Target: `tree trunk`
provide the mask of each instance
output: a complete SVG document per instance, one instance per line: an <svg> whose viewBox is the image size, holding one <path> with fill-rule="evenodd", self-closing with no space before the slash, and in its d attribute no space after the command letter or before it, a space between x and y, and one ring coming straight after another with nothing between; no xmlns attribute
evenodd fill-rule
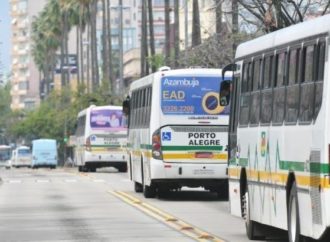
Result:
<svg viewBox="0 0 330 242"><path fill-rule="evenodd" d="M90 93L92 85L91 84L91 41L90 43L91 37L90 38L91 33L91 29L90 24L87 24L87 38L88 44L86 45L87 61L87 93Z"/></svg>
<svg viewBox="0 0 330 242"><path fill-rule="evenodd" d="M224 0L215 0L216 8L216 32L218 35L218 37L221 33L222 31L222 1Z"/></svg>
<svg viewBox="0 0 330 242"><path fill-rule="evenodd" d="M235 53L238 43L237 45L238 28L238 0L232 0L232 34L233 38L232 53L233 58L235 57Z"/></svg>
<svg viewBox="0 0 330 242"><path fill-rule="evenodd" d="M146 28L146 24L147 22L145 12L146 14L146 0L142 0L141 19L141 77L144 77L146 74L146 55L147 43Z"/></svg>
<svg viewBox="0 0 330 242"><path fill-rule="evenodd" d="M201 44L201 31L200 24L199 9L199 5L198 0L193 0L193 12L192 29L192 47L197 46Z"/></svg>
<svg viewBox="0 0 330 242"><path fill-rule="evenodd" d="M69 85L70 83L70 74L69 57L68 43L69 41L69 31L68 24L69 26L68 19L68 13L65 11L64 15L65 19L65 28L64 32L65 38L65 55L66 75L66 85Z"/></svg>
<svg viewBox="0 0 330 242"><path fill-rule="evenodd" d="M77 77L77 84L79 84L81 80L80 67L79 55L80 45L79 30L79 26L80 25L76 26L76 66L77 70L76 68L77 73L76 71Z"/></svg>
<svg viewBox="0 0 330 242"><path fill-rule="evenodd" d="M179 25L179 0L175 0L174 13L175 16L174 21L174 47L175 55L174 53L175 59L175 64L174 62L175 67L178 67L179 65L179 61L178 63L180 51L180 42Z"/></svg>
<svg viewBox="0 0 330 242"><path fill-rule="evenodd" d="M151 59L154 60L155 54L155 46L154 33L153 16L153 9L152 0L148 0L148 9L149 15L148 13L149 19L149 31L150 49L150 53ZM151 67L152 73L156 72L156 66L154 62L154 61L151 62Z"/></svg>
<svg viewBox="0 0 330 242"><path fill-rule="evenodd" d="M80 48L80 52L79 50L80 58L80 67L81 79L81 83L83 84L85 83L84 72L84 52L83 45L84 47L83 32L83 6L79 6L80 13L79 16L79 30Z"/></svg>
<svg viewBox="0 0 330 242"><path fill-rule="evenodd" d="M103 61L102 63L103 81L109 82L108 69L108 50L107 37L108 39L107 30L107 18L106 1L104 0L102 0L102 57Z"/></svg>
<svg viewBox="0 0 330 242"><path fill-rule="evenodd" d="M60 39L61 44L60 49L60 64L61 80L61 86L64 87L65 85L65 80L64 65L65 57L64 59L65 51L65 43L64 43L65 41L64 34L61 35L61 41ZM63 24L64 26L63 20L62 18L62 31L63 29ZM47 86L47 83L46 84Z"/></svg>
<svg viewBox="0 0 330 242"><path fill-rule="evenodd" d="M98 66L97 51L97 45L96 26L96 17L97 13L96 12L97 2L98 1L94 0L91 3L91 52L92 72L92 91L94 92L98 86L99 82Z"/></svg>
<svg viewBox="0 0 330 242"><path fill-rule="evenodd" d="M165 0L165 61L166 65L170 65L170 0Z"/></svg>
<svg viewBox="0 0 330 242"><path fill-rule="evenodd" d="M108 73L110 85L110 92L111 90L113 91L114 84L113 82L114 78L113 75L113 71L112 52L112 45L111 26L111 21L110 0L106 0L107 2L107 38L107 42L108 54L107 52L108 58L108 65L109 63L108 69Z"/></svg>

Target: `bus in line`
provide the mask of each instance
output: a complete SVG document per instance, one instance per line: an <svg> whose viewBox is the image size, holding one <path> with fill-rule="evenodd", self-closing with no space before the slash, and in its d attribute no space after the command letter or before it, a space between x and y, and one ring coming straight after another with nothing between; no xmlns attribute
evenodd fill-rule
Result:
<svg viewBox="0 0 330 242"><path fill-rule="evenodd" d="M5 167L6 169L10 169L11 165L10 159L11 157L12 147L7 145L0 145L0 167Z"/></svg>
<svg viewBox="0 0 330 242"><path fill-rule="evenodd" d="M147 199L174 189L180 189L184 186L191 187L202 187L219 195L224 198L228 197L228 183L226 171L227 165L227 148L229 113L229 107L220 107L219 102L219 96L218 92L221 81L221 69L184 69L174 70L164 67L157 72L135 81L130 85L129 96L123 103L123 109L129 120L128 143L128 162L130 179L134 182L134 192L142 192Z"/></svg>
<svg viewBox="0 0 330 242"><path fill-rule="evenodd" d="M56 140L52 139L38 139L32 141L32 168L47 167L54 169L56 168L58 161Z"/></svg>
<svg viewBox="0 0 330 242"><path fill-rule="evenodd" d="M12 152L11 164L12 166L13 167L17 168L22 167L29 167L30 169L32 162L32 156L30 147L23 145L19 146Z"/></svg>
<svg viewBox="0 0 330 242"><path fill-rule="evenodd" d="M223 106L230 103L229 146L229 196L231 213L245 219L247 237L254 239L263 236L265 225L287 230L290 242L305 241L306 238L321 239L328 234L330 226L330 102L329 48L330 15L326 15L263 36L239 45L236 51L235 63L223 69L235 70L232 84L224 83L219 90Z"/></svg>
<svg viewBox="0 0 330 242"><path fill-rule="evenodd" d="M127 130L127 122L122 112L122 107L118 106L98 106L92 105L78 113L78 122L76 132L76 139L75 156L74 161L79 171L86 171L95 172L97 168L106 167L115 167L121 172L126 172L127 170L126 156Z"/></svg>

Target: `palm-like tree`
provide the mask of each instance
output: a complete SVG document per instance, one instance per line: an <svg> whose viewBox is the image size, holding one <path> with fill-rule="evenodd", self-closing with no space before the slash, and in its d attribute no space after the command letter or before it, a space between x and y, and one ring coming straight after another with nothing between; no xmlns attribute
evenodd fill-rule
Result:
<svg viewBox="0 0 330 242"><path fill-rule="evenodd" d="M201 44L201 30L200 25L199 8L199 4L198 0L193 0L193 12L192 29L192 47L196 46Z"/></svg>

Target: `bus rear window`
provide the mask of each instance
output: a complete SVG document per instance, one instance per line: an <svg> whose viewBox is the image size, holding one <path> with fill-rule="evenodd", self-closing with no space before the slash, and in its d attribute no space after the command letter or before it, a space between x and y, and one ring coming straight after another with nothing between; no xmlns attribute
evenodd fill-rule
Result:
<svg viewBox="0 0 330 242"><path fill-rule="evenodd" d="M121 110L92 110L90 116L90 127L93 129L102 129L121 130L126 129L127 125L126 119L125 118Z"/></svg>
<svg viewBox="0 0 330 242"><path fill-rule="evenodd" d="M19 149L18 152L19 155L29 155L31 153L29 149Z"/></svg>
<svg viewBox="0 0 330 242"><path fill-rule="evenodd" d="M229 115L229 106L223 107L219 105L219 96L218 94L221 78L216 76L199 76L195 77L191 76L166 76L161 79L161 109L164 115Z"/></svg>

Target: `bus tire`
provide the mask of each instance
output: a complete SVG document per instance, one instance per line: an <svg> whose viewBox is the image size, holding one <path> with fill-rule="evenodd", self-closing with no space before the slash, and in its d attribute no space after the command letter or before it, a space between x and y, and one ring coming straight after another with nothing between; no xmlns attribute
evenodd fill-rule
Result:
<svg viewBox="0 0 330 242"><path fill-rule="evenodd" d="M299 209L298 198L297 193L297 189L296 182L294 181L291 188L288 203L288 217L287 215L288 221L288 232L289 242L297 242L302 241L302 239L300 235L300 228Z"/></svg>
<svg viewBox="0 0 330 242"><path fill-rule="evenodd" d="M245 193L243 196L242 201L244 214L243 215L245 221L245 225L247 237L251 240L261 239L261 236L257 236L257 228L258 224L255 221L251 220L250 211L250 209L249 192L247 187Z"/></svg>
<svg viewBox="0 0 330 242"><path fill-rule="evenodd" d="M156 196L156 190L154 186L152 185L149 186L145 185L144 184L143 190L143 194L145 198L155 198Z"/></svg>
<svg viewBox="0 0 330 242"><path fill-rule="evenodd" d="M121 172L127 172L127 164L125 164L127 163L123 164L118 167L118 171Z"/></svg>
<svg viewBox="0 0 330 242"><path fill-rule="evenodd" d="M140 193L143 192L143 188L142 184L138 183L139 182L134 182L134 190L136 193Z"/></svg>

